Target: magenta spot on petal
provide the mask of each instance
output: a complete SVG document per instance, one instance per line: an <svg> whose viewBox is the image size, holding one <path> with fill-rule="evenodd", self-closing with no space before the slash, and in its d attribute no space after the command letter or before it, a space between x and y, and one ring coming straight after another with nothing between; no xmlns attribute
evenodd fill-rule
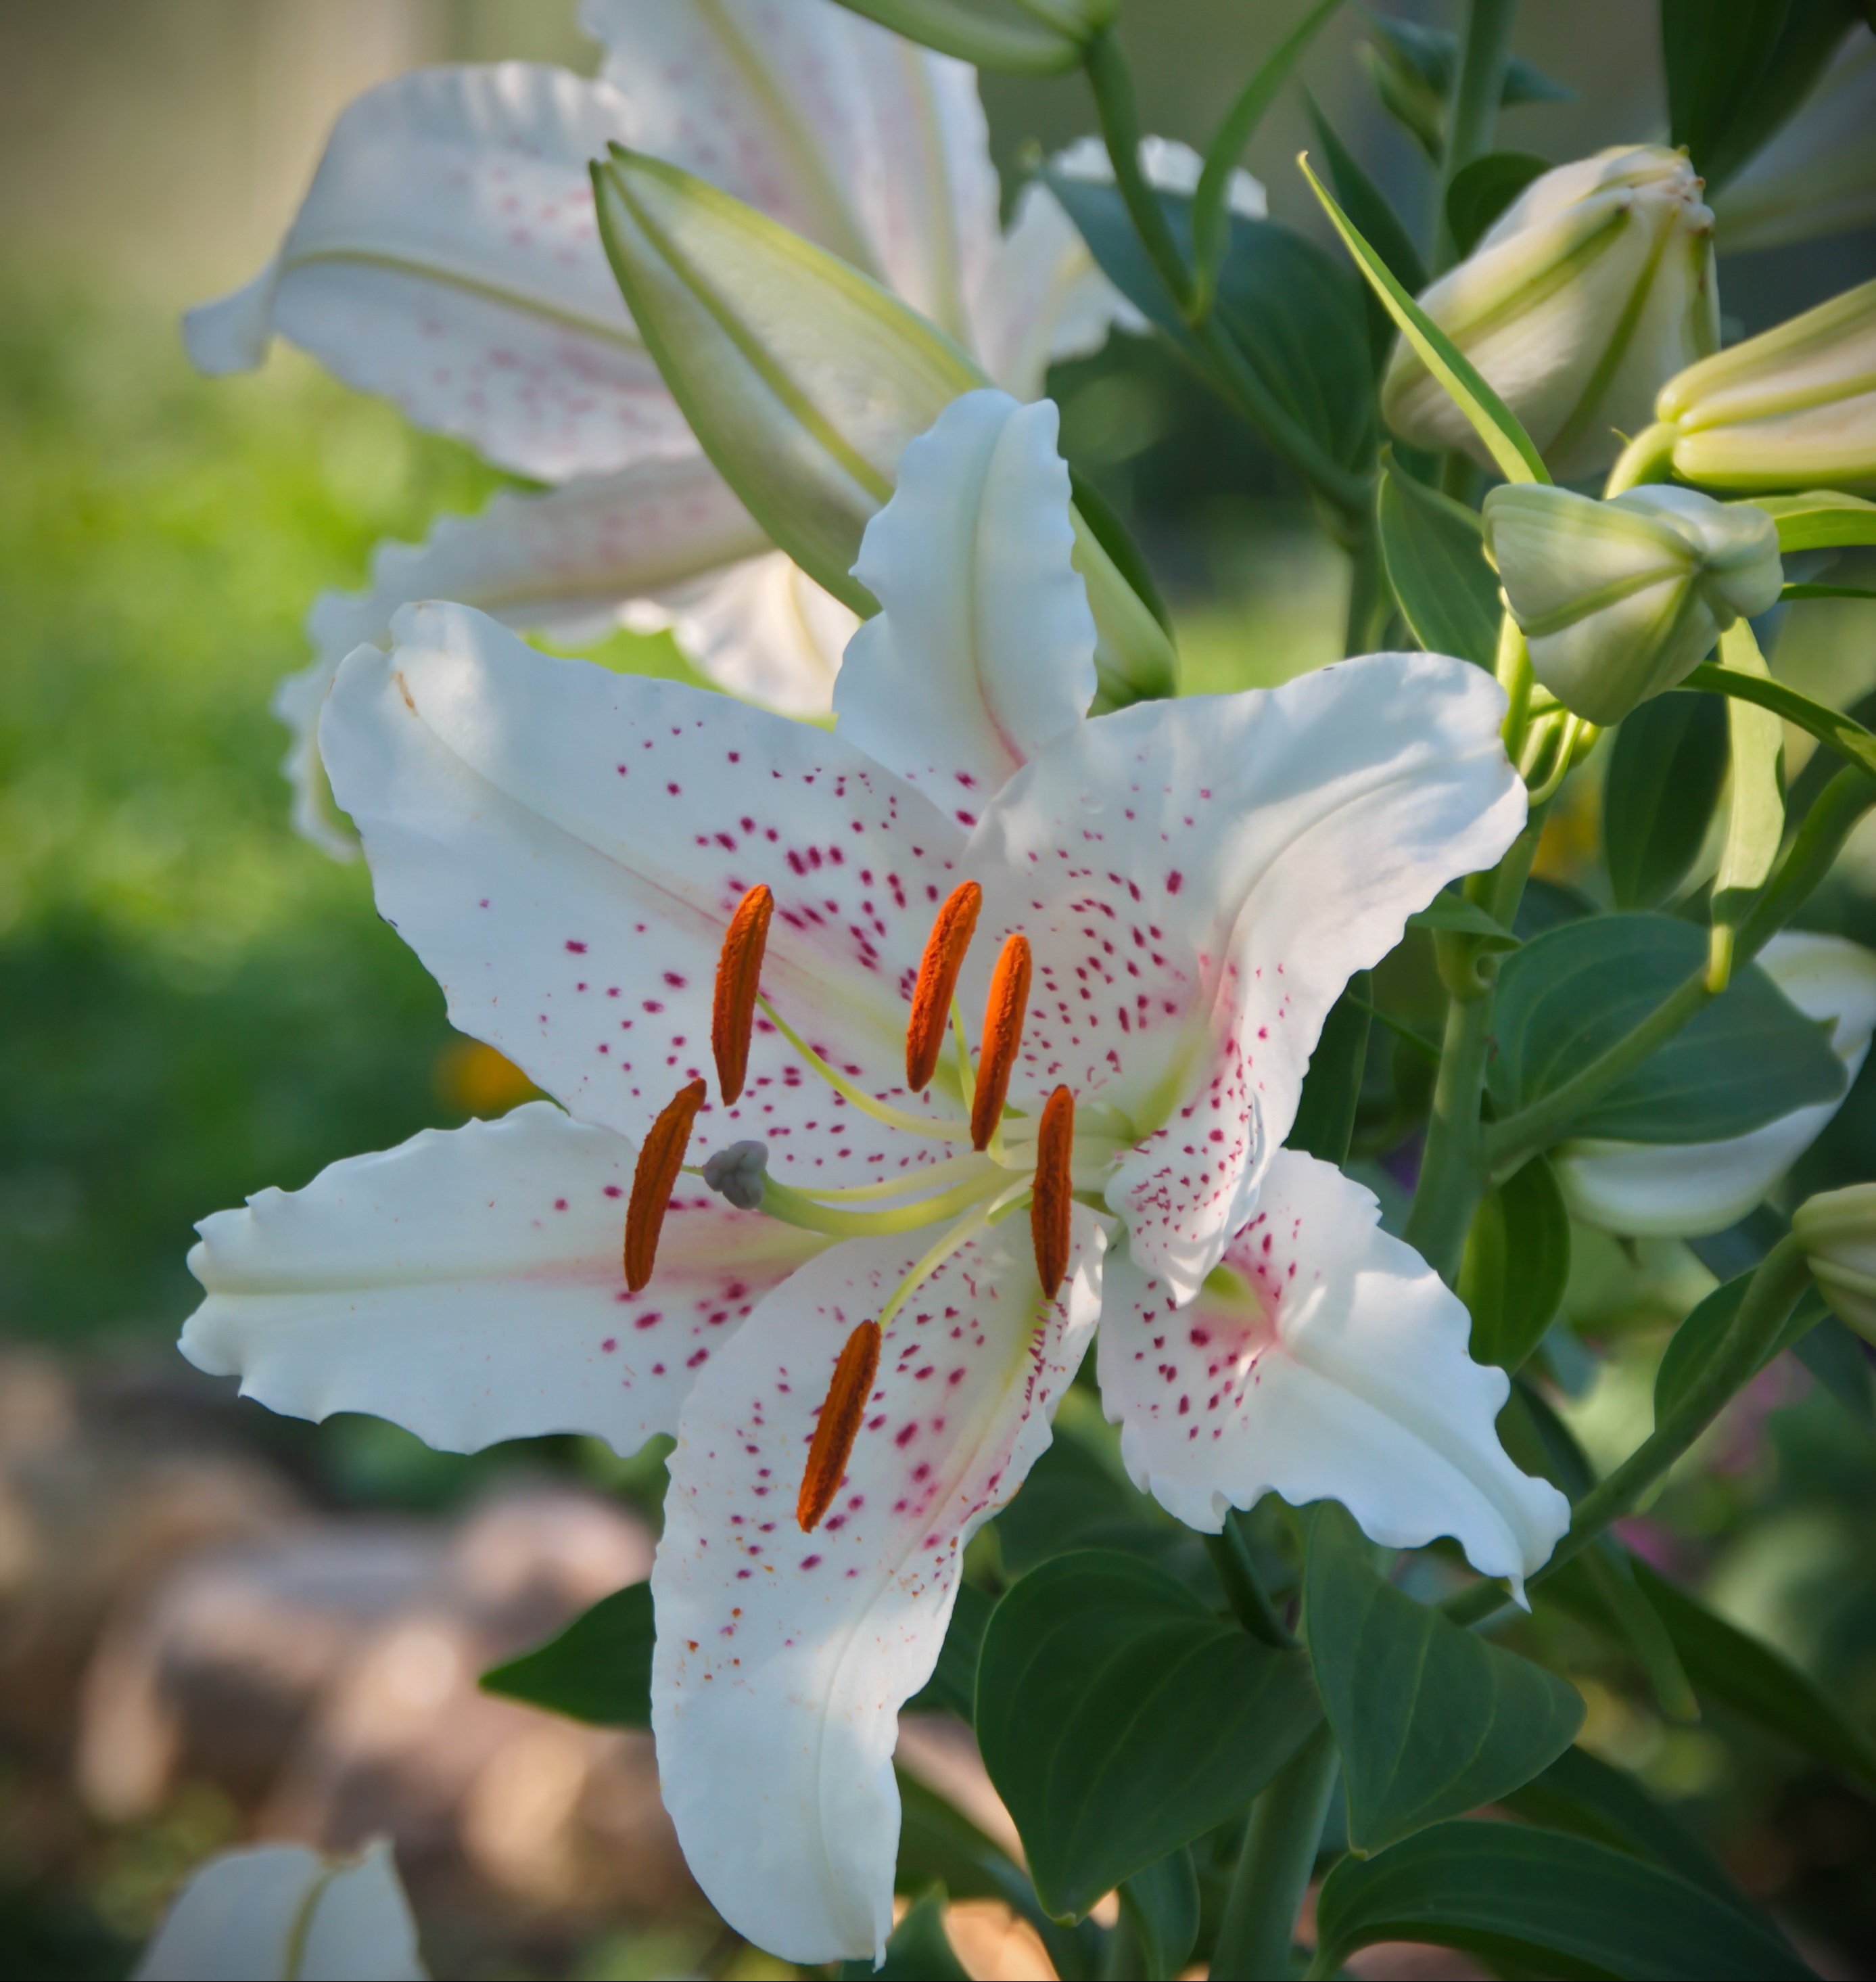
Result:
<svg viewBox="0 0 1876 1982"><path fill-rule="evenodd" d="M564 946L568 952L578 954L585 954L588 948L586 942L568 939Z"/></svg>
<svg viewBox="0 0 1876 1982"><path fill-rule="evenodd" d="M601 1346L602 1352L609 1353L615 1351L617 1347L617 1338L609 1336L602 1341Z"/></svg>

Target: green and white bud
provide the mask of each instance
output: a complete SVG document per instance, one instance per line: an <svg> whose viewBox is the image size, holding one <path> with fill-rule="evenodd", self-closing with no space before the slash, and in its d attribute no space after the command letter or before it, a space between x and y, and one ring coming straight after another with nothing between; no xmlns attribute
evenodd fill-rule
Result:
<svg viewBox="0 0 1876 1982"><path fill-rule="evenodd" d="M1814 1282L1838 1317L1867 1340L1876 1343L1876 1183L1863 1183L1814 1196L1800 1207L1792 1220L1792 1230L1804 1250Z"/></svg>
<svg viewBox="0 0 1876 1982"><path fill-rule="evenodd" d="M822 587L865 617L878 603L851 574L866 525L892 494L900 454L958 396L991 383L969 355L930 322L847 263L680 168L618 146L592 167L599 229L614 270L640 333L704 451L771 539ZM1086 583L1098 635L1096 661L1104 696L1115 703L1171 692L1176 663L1168 636L1077 511L1075 563Z"/></svg>
<svg viewBox="0 0 1876 1982"><path fill-rule="evenodd" d="M1604 502L1546 484L1501 485L1488 495L1482 512L1488 550L1498 569L1505 604L1526 639L1534 678L1574 713L1603 726L1617 722L1641 702L1676 686L1711 652L1720 634L1737 620L1768 609L1784 585L1776 526L1770 516L1751 505L1723 505L1690 489L1649 485Z"/></svg>
<svg viewBox="0 0 1876 1982"><path fill-rule="evenodd" d="M1055 74L1077 65L1087 42L1114 18L1119 0L841 0L849 8L912 40L988 69L1028 74Z"/></svg>
<svg viewBox="0 0 1876 1982"><path fill-rule="evenodd" d="M1658 389L1679 370L1717 348L1718 336L1711 212L1701 201L1701 182L1684 155L1656 145L1612 148L1542 175L1501 215L1468 259L1431 285L1418 299L1423 309L1470 359L1526 429L1555 476L1567 482L1598 472L1614 461L1625 435L1645 422ZM1381 409L1388 425L1404 439L1423 448L1458 449L1492 465L1472 426L1407 342L1398 344L1382 384Z"/></svg>
<svg viewBox="0 0 1876 1982"><path fill-rule="evenodd" d="M1876 281L1872 281L1681 372L1662 388L1655 405L1657 425L1638 435L1624 459L1668 463L1680 479L1704 487L1729 491L1777 492L1824 489L1876 492Z"/></svg>

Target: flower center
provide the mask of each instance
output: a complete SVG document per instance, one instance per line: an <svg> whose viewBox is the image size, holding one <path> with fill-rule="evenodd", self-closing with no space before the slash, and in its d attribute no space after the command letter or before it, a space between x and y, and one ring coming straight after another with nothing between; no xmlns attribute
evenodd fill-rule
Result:
<svg viewBox="0 0 1876 1982"><path fill-rule="evenodd" d="M692 1081L659 1114L641 1149L627 1216L623 1253L628 1284L635 1293L649 1281L670 1191L686 1169L735 1205L836 1237L898 1236L937 1227L935 1236L872 1318L855 1328L842 1351L812 1440L797 1510L804 1530L816 1526L838 1488L877 1373L882 1333L902 1305L948 1256L976 1235L1028 1206L1041 1296L1052 1302L1068 1271L1078 1166L1088 1195L1123 1143L1119 1134L1077 1133L1076 1105L1070 1089L1058 1086L1037 1116L1010 1106L1007 1096L1027 1017L1031 971L1030 945L1021 933L1006 939L995 966L975 1063L955 988L981 909L981 888L966 881L941 906L922 956L906 1029L907 1086L920 1093L937 1074L951 1033L959 1094L971 1096L968 1118L915 1116L868 1093L818 1053L760 990L760 976L774 900L765 885L751 889L731 919L719 957L712 1016L712 1046L722 1099L732 1103L744 1089L755 1015L759 1008L809 1071L864 1115L922 1139L959 1145L955 1153L874 1183L843 1187L798 1186L768 1176L766 1146L744 1140L714 1153L698 1170L684 1163L705 1083Z"/></svg>

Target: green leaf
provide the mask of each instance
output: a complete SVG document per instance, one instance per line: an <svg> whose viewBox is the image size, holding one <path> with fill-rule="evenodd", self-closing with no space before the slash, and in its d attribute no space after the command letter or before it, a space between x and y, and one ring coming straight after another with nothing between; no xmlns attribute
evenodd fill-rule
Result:
<svg viewBox="0 0 1876 1982"><path fill-rule="evenodd" d="M1282 419L1290 421L1328 461L1348 467L1367 465L1376 439L1374 388L1359 289L1338 262L1302 235L1275 223L1228 213L1229 240L1218 274L1211 329L1227 337ZM1051 172L1046 181L1068 212L1101 269L1204 379L1238 405L1244 404L1185 320L1141 244L1117 188ZM1169 228L1182 253L1189 253L1191 200L1183 195L1158 195Z"/></svg>
<svg viewBox="0 0 1876 1982"><path fill-rule="evenodd" d="M1141 552L1120 517L1106 497L1082 474L1071 465L1069 471L1074 506L1091 536L1161 627L1170 635L1172 630L1170 612Z"/></svg>
<svg viewBox="0 0 1876 1982"><path fill-rule="evenodd" d="M1753 1276L1748 1270L1724 1283L1705 1296L1681 1322L1669 1343L1658 1370L1654 1392L1654 1410L1656 1425L1664 1423L1682 1402L1720 1346L1739 1308ZM1784 1328L1768 1345L1758 1366L1763 1368L1787 1347L1792 1346L1824 1318L1826 1310L1813 1289L1798 1302Z"/></svg>
<svg viewBox="0 0 1876 1982"><path fill-rule="evenodd" d="M1774 679L1707 662L1696 668L1686 679L1684 687L1748 702L1773 712L1826 743L1847 759L1876 776L1876 736L1856 720Z"/></svg>
<svg viewBox="0 0 1876 1982"><path fill-rule="evenodd" d="M1516 482L1551 482L1541 455L1521 425L1472 364L1409 295L1312 172L1305 155L1299 158L1299 167L1366 278L1406 339L1474 428L1508 480Z"/></svg>
<svg viewBox="0 0 1876 1982"><path fill-rule="evenodd" d="M993 1613L979 1665L978 1735L986 1768L1018 1825L1038 1894L1051 1914L1081 1914L1105 1892L1207 1831L1243 1807L1320 1723L1321 1711L1305 1656L1271 1650L1217 1616L1183 1585L1150 1563L1114 1551L1089 1550L1055 1557L1017 1582Z"/></svg>
<svg viewBox="0 0 1876 1982"><path fill-rule="evenodd" d="M1783 723L1771 711L1737 698L1727 702L1730 772L1727 833L1711 897L1711 937L1710 982L1722 986L1730 973L1734 931L1773 866L1784 831L1784 809L1782 782ZM1769 679L1769 672L1748 621L1741 619L1720 636L1719 656L1727 672Z"/></svg>
<svg viewBox="0 0 1876 1982"><path fill-rule="evenodd" d="M1371 1027L1371 977L1365 970L1357 973L1331 1009L1308 1064L1286 1146L1338 1166L1346 1160L1355 1121Z"/></svg>
<svg viewBox="0 0 1876 1982"><path fill-rule="evenodd" d="M1670 114L1671 145L1686 147L1711 195L1733 176L1798 109L1858 13L1848 0L1661 0L1661 22Z"/></svg>
<svg viewBox="0 0 1876 1982"><path fill-rule="evenodd" d="M1844 1087L1843 1069L1820 1028L1801 1015L1757 966L1747 967L1646 1062L1570 1125L1568 1133L1650 1143L1701 1143L1739 1135L1804 1105L1836 1099ZM1488 1087L1501 1118L1540 1098L1631 1030L1677 986L1705 968L1708 933L1697 925L1658 914L1615 914L1584 918L1535 936L1501 965L1494 1026L1498 1052L1488 1069Z"/></svg>
<svg viewBox="0 0 1876 1982"><path fill-rule="evenodd" d="M969 1723L974 1717L976 1674L982 1638L995 1601L988 1593L973 1584L962 1583L958 1590L952 1613L935 1670L925 1686L905 1703L905 1710L949 1713Z"/></svg>
<svg viewBox="0 0 1876 1982"><path fill-rule="evenodd" d="M1333 1974L1355 1950L1381 1941L1407 1940L1459 1948L1481 1956L1502 1972L1648 1978L1650 1982L1700 1982L1700 1978L1805 1978L1811 1973L1774 1932L1699 1886L1609 1845L1518 1824L1456 1821L1430 1829L1375 1859L1345 1859L1327 1878L1318 1900L1317 1974Z"/></svg>
<svg viewBox="0 0 1876 1982"><path fill-rule="evenodd" d="M1391 203L1357 158L1343 142L1312 96L1304 91L1305 104L1329 165L1331 180L1343 205L1391 272L1409 293L1416 294L1425 288L1428 278L1420 252ZM1372 359L1378 371L1384 365L1396 333L1393 321L1378 297L1365 288Z"/></svg>
<svg viewBox="0 0 1876 1982"><path fill-rule="evenodd" d="M1456 1290L1471 1314L1471 1353L1474 1360L1515 1373L1538 1343L1561 1306L1570 1265L1570 1220L1549 1163L1538 1156L1481 1202L1468 1235Z"/></svg>
<svg viewBox="0 0 1876 1982"><path fill-rule="evenodd" d="M1665 1717L1688 1723L1701 1718L1697 1697L1666 1629L1634 1580L1630 1558L1620 1541L1606 1533L1561 1569L1545 1578L1538 1597L1553 1596L1568 1604L1568 1586L1578 1585L1574 1614L1593 1613L1606 1621L1606 1634L1632 1655L1645 1675Z"/></svg>
<svg viewBox="0 0 1876 1982"><path fill-rule="evenodd" d="M1876 589L1822 583L1795 583L1785 586L1780 594L1781 601L1788 602L1818 599L1876 599Z"/></svg>
<svg viewBox="0 0 1876 1982"><path fill-rule="evenodd" d="M1262 119L1318 31L1342 4L1342 0L1321 0L1261 65L1245 86L1221 123L1208 151L1193 199L1191 230L1194 245L1195 287L1201 315L1215 294L1217 274L1228 244L1228 196L1230 178Z"/></svg>
<svg viewBox="0 0 1876 1982"><path fill-rule="evenodd" d="M1795 1356L1838 1403L1868 1429L1876 1429L1876 1390L1873 1390L1870 1364L1860 1338L1834 1316L1826 1313L1791 1346Z"/></svg>
<svg viewBox="0 0 1876 1982"><path fill-rule="evenodd" d="M1479 938L1483 947L1500 951L1518 948L1521 939L1481 906L1453 889L1444 890L1424 909L1408 916L1408 927Z"/></svg>
<svg viewBox="0 0 1876 1982"><path fill-rule="evenodd" d="M1185 1846L1123 1882L1118 1889L1122 1909L1139 1940L1144 1974L1149 1977L1174 1977L1185 1967L1196 1941L1200 1924L1200 1890L1191 1850Z"/></svg>
<svg viewBox="0 0 1876 1982"><path fill-rule="evenodd" d="M1489 668L1494 666L1503 612L1497 579L1484 557L1481 525L1478 513L1401 471L1389 449L1385 449L1377 500L1380 542L1390 586L1417 642L1426 651L1455 655Z"/></svg>
<svg viewBox="0 0 1876 1982"><path fill-rule="evenodd" d="M1359 52L1383 102L1437 165L1444 152L1447 106L1451 101L1458 57L1458 39L1450 32L1390 15L1370 15L1377 38ZM1507 65L1501 94L1501 105L1571 101L1575 93L1522 58L1512 58Z"/></svg>
<svg viewBox="0 0 1876 1982"><path fill-rule="evenodd" d="M1331 1502L1315 1511L1305 1582L1304 1628L1323 1703L1343 1757L1350 1848L1361 1854L1378 1852L1430 1824L1495 1799L1529 1780L1569 1745L1582 1720L1583 1703L1574 1688L1554 1674L1460 1627L1388 1583L1372 1568L1368 1545L1348 1514Z"/></svg>
<svg viewBox="0 0 1876 1982"><path fill-rule="evenodd" d="M1707 1845L1678 1816L1648 1793L1633 1775L1602 1761L1580 1747L1571 1747L1532 1781L1503 1800L1505 1807L1524 1820L1555 1830L1566 1830L1652 1861L1743 1911L1754 1911Z"/></svg>
<svg viewBox="0 0 1876 1982"><path fill-rule="evenodd" d="M1792 496L1760 497L1754 505L1774 516L1781 553L1811 549L1862 546L1876 544L1876 503L1830 490Z"/></svg>
<svg viewBox="0 0 1876 1982"><path fill-rule="evenodd" d="M582 1721L606 1726L648 1727L651 1673L654 1633L650 1583L641 1581L601 1600L543 1646L485 1671L479 1683L485 1691L521 1700Z"/></svg>
<svg viewBox="0 0 1876 1982"><path fill-rule="evenodd" d="M1488 229L1532 181L1551 169L1548 160L1525 152L1505 151L1488 153L1471 161L1455 175L1447 192L1446 207L1448 225L1459 257L1468 256Z"/></svg>
<svg viewBox="0 0 1876 1982"><path fill-rule="evenodd" d="M945 1930L944 1912L947 1896L942 1886L934 1886L913 1904L888 1938L884 1960L876 1969L870 1958L843 1962L838 1971L843 1981L864 1982L969 1982L968 1973L959 1961Z"/></svg>
<svg viewBox="0 0 1876 1982"><path fill-rule="evenodd" d="M1703 843L1725 780L1728 734L1722 705L1712 698L1671 692L1644 702L1624 719L1616 733L1604 786L1603 828L1606 863L1616 906L1624 909L1654 909L1671 899L1681 886Z"/></svg>
<svg viewBox="0 0 1876 1982"><path fill-rule="evenodd" d="M1724 1710L1866 1789L1876 1790L1876 1740L1848 1719L1810 1679L1781 1653L1718 1616L1698 1600L1639 1560L1631 1560L1634 1580L1666 1628L1684 1667L1704 1705ZM1542 1586L1563 1606L1606 1632L1613 1628L1607 1617L1586 1607L1581 1591L1556 1587L1565 1580L1559 1575Z"/></svg>

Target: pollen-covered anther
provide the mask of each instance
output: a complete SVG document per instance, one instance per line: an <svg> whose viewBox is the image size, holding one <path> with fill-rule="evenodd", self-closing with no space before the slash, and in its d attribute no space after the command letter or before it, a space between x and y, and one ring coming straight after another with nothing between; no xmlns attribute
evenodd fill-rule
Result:
<svg viewBox="0 0 1876 1982"><path fill-rule="evenodd" d="M747 892L730 920L721 947L715 982L711 1030L712 1046L722 1099L726 1105L736 1101L744 1087L762 963L774 903L771 889L759 883Z"/></svg>
<svg viewBox="0 0 1876 1982"><path fill-rule="evenodd" d="M1053 1300L1067 1270L1071 1251L1073 1196L1072 1166L1075 1103L1071 1089L1058 1085L1045 1103L1038 1127L1031 1210L1031 1233L1038 1275L1046 1296Z"/></svg>
<svg viewBox="0 0 1876 1982"><path fill-rule="evenodd" d="M855 1328L842 1350L813 1436L798 1499L797 1519L802 1532L809 1532L817 1527L835 1497L861 1426L878 1371L882 1333L878 1323L868 1320Z"/></svg>
<svg viewBox="0 0 1876 1982"><path fill-rule="evenodd" d="M987 1148L1001 1116L1011 1076L1020 1047L1030 988L1031 964L1030 946L1023 935L1013 934L1006 939L995 967L987 1003L970 1125L973 1146L981 1152Z"/></svg>
<svg viewBox="0 0 1876 1982"><path fill-rule="evenodd" d="M683 1163L696 1114L707 1097L706 1083L700 1079L691 1081L666 1105L649 1129L638 1155L626 1215L623 1249L623 1264L628 1291L635 1294L648 1284L652 1274L661 1228L671 1193Z"/></svg>
<svg viewBox="0 0 1876 1982"><path fill-rule="evenodd" d="M907 1086L914 1093L921 1092L931 1081L939 1059L958 976L974 933L981 904L982 889L976 882L966 881L954 889L940 909L925 946L914 992L906 1039Z"/></svg>

